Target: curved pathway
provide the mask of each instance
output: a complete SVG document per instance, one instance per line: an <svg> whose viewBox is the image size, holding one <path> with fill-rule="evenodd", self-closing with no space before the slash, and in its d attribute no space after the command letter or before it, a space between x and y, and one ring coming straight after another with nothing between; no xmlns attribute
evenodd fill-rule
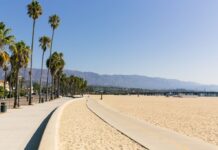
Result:
<svg viewBox="0 0 218 150"><path fill-rule="evenodd" d="M70 98L61 98L59 99L44 103L32 105L33 106L22 106L21 109L14 109L10 110L6 113L0 115L0 149L3 150L14 150L29 149L33 150L38 149L38 145L41 139L41 135L42 135L45 127L52 113L56 108L64 103L68 100L70 100Z"/></svg>
<svg viewBox="0 0 218 150"><path fill-rule="evenodd" d="M88 99L87 104L88 108L90 109L97 115L105 121L121 132L137 142L151 150L205 150L218 150L218 147L214 145L205 142L196 138L192 138L184 135L182 135L173 131L155 126L142 121L137 120L133 118L123 115L108 107L98 103L98 102L94 100Z"/></svg>
<svg viewBox="0 0 218 150"><path fill-rule="evenodd" d="M70 103L66 103L60 107L63 111L59 113L61 117L57 121L59 125L55 127L57 131L58 128L58 134L55 136L59 138L56 140L58 145L57 149L60 150L143 150L147 149L143 147L119 132L101 119L92 112L87 108L85 99L81 99L80 101L71 101ZM55 148L51 149L48 145L48 142L45 142L44 147L44 150L55 150ZM50 120L48 126L49 127L50 122L53 118L54 114ZM56 143L56 142L53 142L53 146ZM50 135L53 136L52 134L50 131ZM47 126L45 132L45 134L47 130ZM58 109L55 113L59 111Z"/></svg>

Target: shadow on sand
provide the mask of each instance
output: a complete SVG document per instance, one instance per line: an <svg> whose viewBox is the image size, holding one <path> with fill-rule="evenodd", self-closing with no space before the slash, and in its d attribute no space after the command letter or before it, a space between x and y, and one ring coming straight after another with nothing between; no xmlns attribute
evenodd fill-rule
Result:
<svg viewBox="0 0 218 150"><path fill-rule="evenodd" d="M47 124L50 118L54 112L57 108L55 108L42 122L33 135L27 144L25 148L25 150L38 150L41 139Z"/></svg>

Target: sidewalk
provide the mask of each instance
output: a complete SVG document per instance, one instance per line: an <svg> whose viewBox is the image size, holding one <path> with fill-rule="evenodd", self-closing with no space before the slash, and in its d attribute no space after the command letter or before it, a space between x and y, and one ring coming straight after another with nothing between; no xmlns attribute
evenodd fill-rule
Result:
<svg viewBox="0 0 218 150"><path fill-rule="evenodd" d="M143 121L137 120L134 118L123 115L118 112L117 112L108 106L101 104L94 100L88 99L87 104L88 108L98 115L101 118L115 128L121 132L142 145L150 150L218 150L218 147L214 145L205 142L199 139L186 136L167 129L161 128L154 125L149 124Z"/></svg>
<svg viewBox="0 0 218 150"><path fill-rule="evenodd" d="M23 106L22 105L20 109L9 109L7 113L3 114L0 114L0 149L15 150L31 149L32 150L37 149L42 135L45 127L53 111L59 106L68 100L70 100L70 98L62 98L60 99L44 103L32 105L33 106Z"/></svg>

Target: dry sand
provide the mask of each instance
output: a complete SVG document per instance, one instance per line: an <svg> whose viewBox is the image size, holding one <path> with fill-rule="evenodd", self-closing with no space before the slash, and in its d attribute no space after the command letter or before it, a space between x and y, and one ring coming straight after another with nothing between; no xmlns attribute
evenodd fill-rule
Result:
<svg viewBox="0 0 218 150"><path fill-rule="evenodd" d="M60 141L59 145L60 149L65 150L71 150L69 149L75 150L79 149L86 150L138 150L145 149L136 143L107 124L90 111L86 106L85 100L81 100L83 101L76 101L72 103L64 109L61 119L59 134L60 136Z"/></svg>
<svg viewBox="0 0 218 150"><path fill-rule="evenodd" d="M162 96L157 97L153 96L112 96L103 96L103 101L100 101L100 96L90 96L93 98L98 100L103 103L116 109L122 113L126 114L156 125L166 128L168 128L186 135L199 138L210 143L218 145L218 98L201 97L191 98L161 97Z"/></svg>

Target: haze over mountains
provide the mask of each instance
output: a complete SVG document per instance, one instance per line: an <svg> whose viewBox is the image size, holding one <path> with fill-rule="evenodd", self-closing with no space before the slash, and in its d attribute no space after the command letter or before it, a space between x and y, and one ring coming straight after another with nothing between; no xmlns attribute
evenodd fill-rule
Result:
<svg viewBox="0 0 218 150"><path fill-rule="evenodd" d="M205 85L192 82L186 82L172 79L156 78L144 76L134 75L101 75L96 73L90 72L85 72L69 70L65 70L64 72L68 75L74 75L80 77L81 77L87 80L89 85L106 86L120 87L131 88L153 89L180 89L193 90L200 91L198 90L205 91L218 91L218 86L216 85ZM33 69L33 81L39 81L40 77L40 69ZM28 80L29 79L28 74L28 70L23 70L22 69L21 74L24 78ZM43 82L46 82L46 76L47 70L43 70L43 79L42 77ZM3 79L3 75L1 70L2 77L1 75L2 80Z"/></svg>

